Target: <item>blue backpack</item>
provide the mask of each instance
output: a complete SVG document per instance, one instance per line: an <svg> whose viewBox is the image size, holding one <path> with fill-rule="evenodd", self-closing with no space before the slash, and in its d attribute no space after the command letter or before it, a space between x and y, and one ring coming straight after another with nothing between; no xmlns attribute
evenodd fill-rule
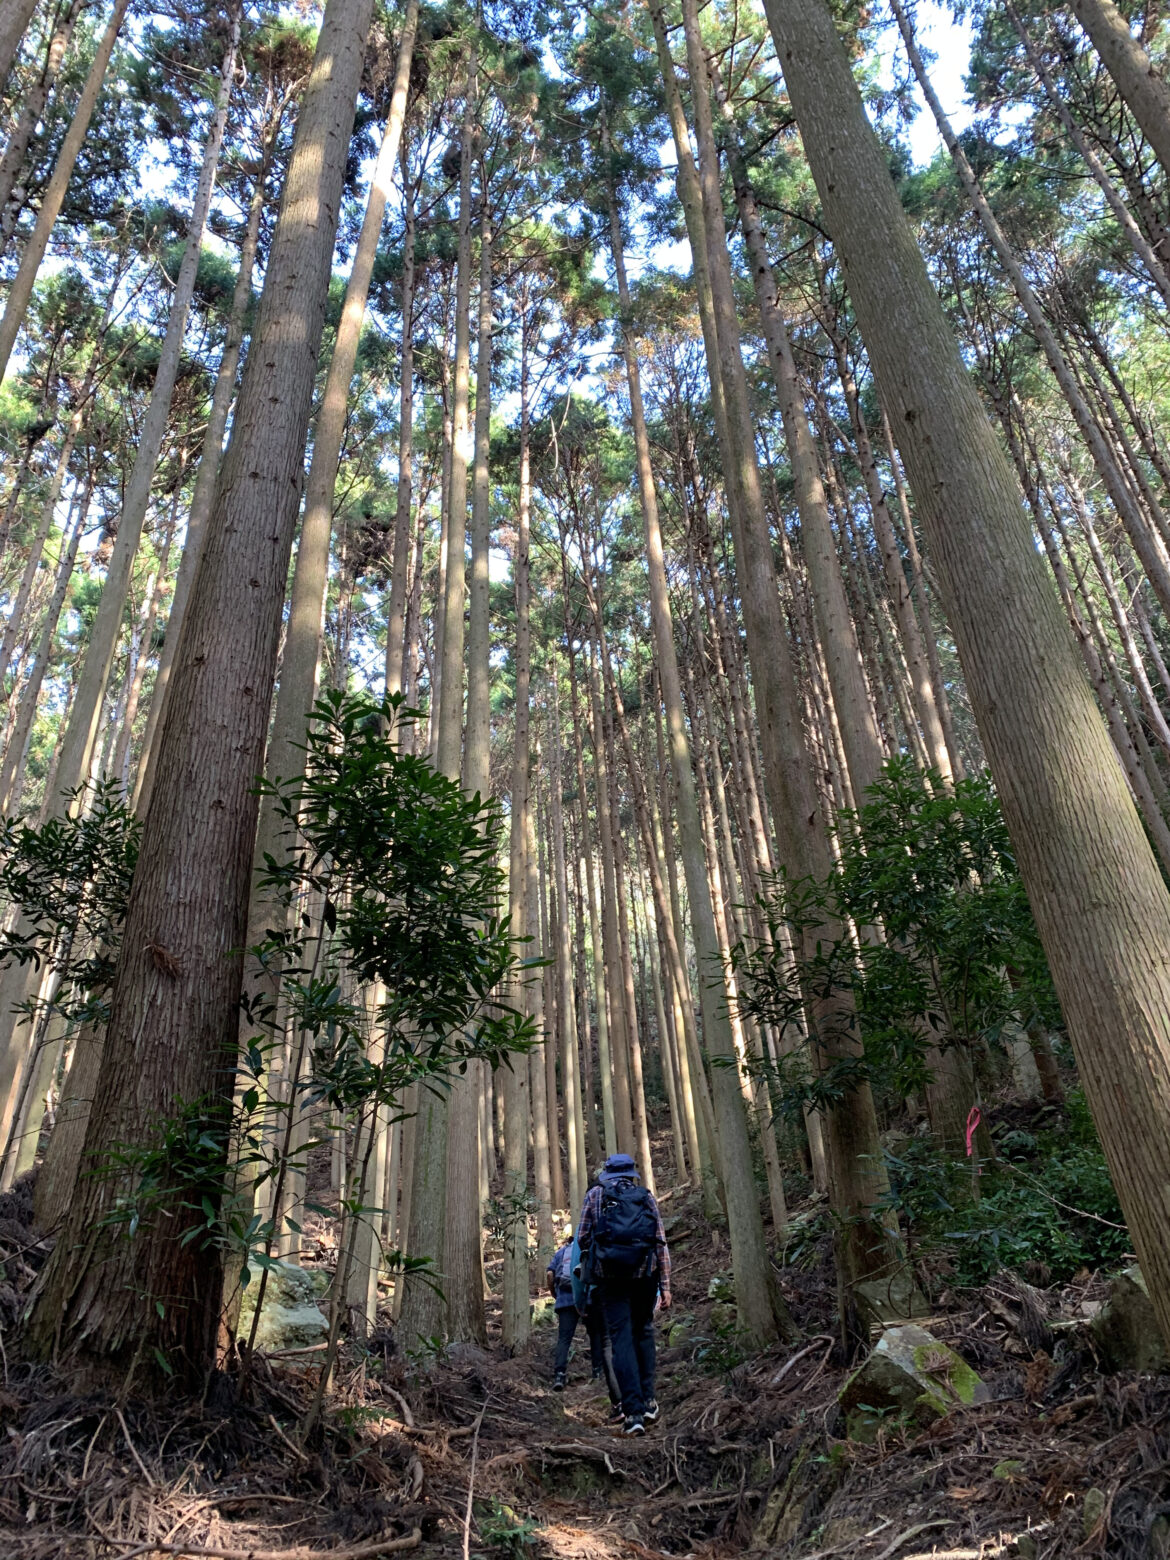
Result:
<svg viewBox="0 0 1170 1560"><path fill-rule="evenodd" d="M634 1276L656 1254L658 1238L658 1221L653 1197L647 1188L632 1179L624 1178L610 1184L602 1183L600 1204L593 1241L593 1253L605 1274Z"/></svg>

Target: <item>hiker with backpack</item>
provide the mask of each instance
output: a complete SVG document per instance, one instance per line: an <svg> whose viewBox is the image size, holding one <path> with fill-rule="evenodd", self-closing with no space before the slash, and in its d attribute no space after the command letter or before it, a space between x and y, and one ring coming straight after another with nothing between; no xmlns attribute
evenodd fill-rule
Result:
<svg viewBox="0 0 1170 1560"><path fill-rule="evenodd" d="M614 1369L621 1392L624 1435L639 1436L660 1416L655 1393L656 1359L654 1316L658 1305L668 1309L671 1303L671 1262L658 1204L649 1189L642 1185L632 1156L617 1153L608 1158L596 1184L586 1194L576 1239L581 1252L581 1281L596 1285L612 1347Z"/></svg>
<svg viewBox="0 0 1170 1560"><path fill-rule="evenodd" d="M614 1410L620 1409L620 1392L614 1372L609 1341L596 1286L582 1284L578 1270L580 1266L580 1251L574 1238L573 1225L565 1224L562 1234L563 1242L550 1260L546 1273L549 1292L554 1296L558 1333L554 1362L554 1391L563 1391L566 1386L569 1354L578 1321L584 1319L589 1340L593 1381L606 1380Z"/></svg>

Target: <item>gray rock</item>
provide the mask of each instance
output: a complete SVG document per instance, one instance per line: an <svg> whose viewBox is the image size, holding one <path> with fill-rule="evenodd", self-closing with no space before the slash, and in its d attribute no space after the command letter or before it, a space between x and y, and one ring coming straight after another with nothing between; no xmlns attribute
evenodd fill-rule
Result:
<svg viewBox="0 0 1170 1560"><path fill-rule="evenodd" d="M709 1321L712 1332L721 1332L733 1330L737 1323L738 1314L736 1306L726 1301L718 1301L711 1309Z"/></svg>
<svg viewBox="0 0 1170 1560"><path fill-rule="evenodd" d="M671 1324L666 1341L670 1347L679 1347L687 1345L693 1341L695 1334L695 1320L693 1316L688 1314L676 1318Z"/></svg>
<svg viewBox="0 0 1170 1560"><path fill-rule="evenodd" d="M707 1298L717 1301L734 1303L735 1299L734 1285L732 1275L724 1272L715 1275L710 1281L707 1292Z"/></svg>
<svg viewBox="0 0 1170 1560"><path fill-rule="evenodd" d="M1104 1361L1113 1370L1131 1370L1150 1373L1170 1370L1170 1352L1164 1339L1140 1268L1134 1264L1112 1281L1107 1302L1092 1320L1090 1326Z"/></svg>
<svg viewBox="0 0 1170 1560"><path fill-rule="evenodd" d="M551 1325L555 1320L555 1297L546 1294L537 1296L532 1302L531 1315L531 1326L536 1327Z"/></svg>
<svg viewBox="0 0 1170 1560"><path fill-rule="evenodd" d="M853 1286L852 1293L864 1321L884 1327L928 1316L930 1310L928 1302L916 1285L912 1268L908 1265L902 1265L889 1275L862 1281Z"/></svg>
<svg viewBox="0 0 1170 1560"><path fill-rule="evenodd" d="M922 1426L958 1407L988 1401L991 1394L983 1381L963 1359L921 1327L911 1324L886 1329L863 1365L847 1380L839 1395L850 1440L873 1443L886 1419L903 1419Z"/></svg>
<svg viewBox="0 0 1170 1560"><path fill-rule="evenodd" d="M328 1333L328 1320L317 1303L317 1298L328 1279L287 1262L278 1262L269 1270L256 1338L257 1346L270 1351L310 1347L325 1340ZM243 1293L239 1330L241 1338L249 1336L260 1290L260 1275L255 1273Z"/></svg>

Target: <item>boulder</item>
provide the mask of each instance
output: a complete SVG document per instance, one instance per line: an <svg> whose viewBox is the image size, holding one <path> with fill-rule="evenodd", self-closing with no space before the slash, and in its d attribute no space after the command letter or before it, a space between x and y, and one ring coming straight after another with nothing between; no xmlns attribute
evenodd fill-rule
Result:
<svg viewBox="0 0 1170 1560"><path fill-rule="evenodd" d="M915 1282L911 1266L903 1264L888 1275L859 1282L853 1286L852 1293L863 1321L885 1327L929 1315L929 1304Z"/></svg>
<svg viewBox="0 0 1170 1560"><path fill-rule="evenodd" d="M989 1401L990 1393L984 1382L962 1358L920 1326L912 1324L885 1329L868 1358L845 1384L838 1395L850 1439L873 1443L884 1420L902 1419L921 1426L950 1412L954 1407Z"/></svg>
<svg viewBox="0 0 1170 1560"><path fill-rule="evenodd" d="M1107 1301L1089 1324L1104 1362L1112 1369L1156 1372L1170 1370L1170 1356L1140 1268L1134 1264L1113 1280Z"/></svg>
<svg viewBox="0 0 1170 1560"><path fill-rule="evenodd" d="M256 1338L257 1346L270 1351L311 1347L324 1341L328 1334L328 1320L316 1301L328 1278L289 1263L276 1261L269 1270ZM244 1290L240 1314L239 1337L249 1337L260 1289L260 1275L254 1275Z"/></svg>
<svg viewBox="0 0 1170 1560"><path fill-rule="evenodd" d="M671 1323L667 1337L667 1344L671 1347L680 1347L688 1345L695 1339L695 1320L693 1315L687 1314L675 1318Z"/></svg>
<svg viewBox="0 0 1170 1560"><path fill-rule="evenodd" d="M733 1331L737 1324L738 1313L735 1305L726 1301L719 1301L711 1307L709 1320L711 1330L716 1333Z"/></svg>
<svg viewBox="0 0 1170 1560"><path fill-rule="evenodd" d="M552 1324L555 1320L555 1297L545 1294L532 1299L531 1322L533 1328Z"/></svg>
<svg viewBox="0 0 1170 1560"><path fill-rule="evenodd" d="M734 1285L732 1275L724 1272L715 1275L709 1282L707 1293L707 1298L717 1301L734 1303L735 1299Z"/></svg>

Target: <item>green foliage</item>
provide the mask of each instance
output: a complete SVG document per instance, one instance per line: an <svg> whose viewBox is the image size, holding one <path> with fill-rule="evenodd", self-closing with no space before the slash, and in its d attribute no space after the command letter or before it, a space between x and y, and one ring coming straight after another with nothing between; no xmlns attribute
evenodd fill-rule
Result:
<svg viewBox="0 0 1170 1560"><path fill-rule="evenodd" d="M849 1026L861 1039L865 1058L839 1062L814 1078L806 1058L797 1053L785 1079L785 1109L796 1112L807 1099L829 1104L866 1076L899 1095L919 1090L927 1080L926 1049L999 1043L1006 1024L1061 1026L1059 1007L996 796L987 777L976 777L947 790L936 775L924 775L905 759L889 762L859 812L840 815L840 861L827 883L779 881L764 906L770 931L762 943L735 949L744 1009L758 1019L783 1026L795 1023L805 1011L806 993L848 992L853 1001L826 1020ZM854 940L841 930L848 925L881 928L883 936ZM794 962L785 956L785 927L801 953Z"/></svg>
<svg viewBox="0 0 1170 1560"><path fill-rule="evenodd" d="M533 1549L540 1526L534 1519L521 1517L512 1507L493 1496L486 1510L479 1513L477 1523L480 1538L491 1553L504 1557L508 1560L527 1560Z"/></svg>
<svg viewBox="0 0 1170 1560"><path fill-rule="evenodd" d="M142 826L126 805L116 782L101 782L87 798L79 791L69 814L35 825L17 816L0 820L0 894L20 910L20 918L0 938L0 964L15 962L51 967L60 977L60 985L46 1001L27 1004L31 1010L61 1012L70 1023L104 1020L129 889L139 847Z"/></svg>
<svg viewBox="0 0 1170 1560"><path fill-rule="evenodd" d="M1074 1091L1061 1111L1051 1111L1030 1131L1009 1126L993 1132L997 1158L982 1168L980 1197L975 1201L964 1195L966 1172L942 1161L928 1139L911 1140L885 1156L891 1183L890 1200L919 1251L946 1255L959 1284L982 1284L1001 1268L1021 1270L1038 1282L1065 1282L1083 1268L1111 1270L1120 1266L1132 1247L1115 1192L1082 1092Z"/></svg>

